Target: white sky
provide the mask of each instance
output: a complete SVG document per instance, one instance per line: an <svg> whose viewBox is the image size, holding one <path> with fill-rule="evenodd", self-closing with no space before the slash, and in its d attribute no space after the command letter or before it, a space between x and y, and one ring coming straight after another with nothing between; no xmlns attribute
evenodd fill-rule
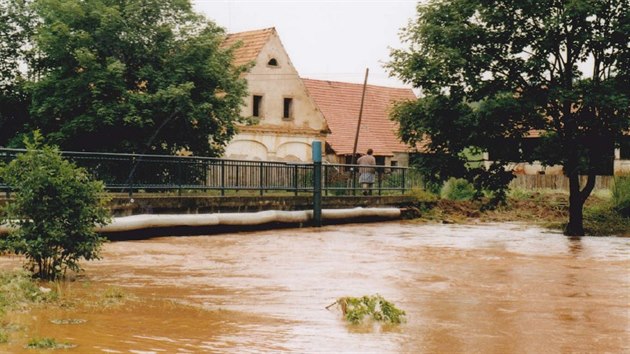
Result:
<svg viewBox="0 0 630 354"><path fill-rule="evenodd" d="M369 68L368 84L397 87L408 87L398 80L390 77L382 64L389 61L390 48L402 48L399 38L399 32L416 14L416 0L287 0L192 0L195 9L226 29L229 33L273 27L277 30L281 40L300 76L306 78L362 83L364 79L365 69Z"/></svg>

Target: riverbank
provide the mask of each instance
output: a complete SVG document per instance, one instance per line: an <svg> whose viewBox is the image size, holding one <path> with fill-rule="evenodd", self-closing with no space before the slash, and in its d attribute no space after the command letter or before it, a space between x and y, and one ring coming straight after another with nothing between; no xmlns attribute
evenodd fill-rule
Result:
<svg viewBox="0 0 630 354"><path fill-rule="evenodd" d="M492 210L482 210L483 202L471 201L455 201L443 199L435 199L432 207L423 209L420 216L416 221L422 223L428 223L432 222L461 224L491 222L519 222L556 230L562 230L568 221L569 213L569 194L552 190L525 191L519 190L510 194L506 204ZM584 225L587 235L594 236L619 236L630 237L630 218L621 216L613 209L609 193L601 192L590 196L584 207Z"/></svg>

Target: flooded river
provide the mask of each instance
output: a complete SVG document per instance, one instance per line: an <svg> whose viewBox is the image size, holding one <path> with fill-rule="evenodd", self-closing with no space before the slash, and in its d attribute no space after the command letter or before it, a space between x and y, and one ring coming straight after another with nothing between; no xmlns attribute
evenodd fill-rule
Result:
<svg viewBox="0 0 630 354"><path fill-rule="evenodd" d="M66 352L87 353L249 353L268 352L335 353L556 353L591 352L630 353L630 239L609 237L569 239L557 233L515 224L452 225L422 225L404 222L392 222L375 224L332 226L315 229L277 230L208 236L168 237L105 244L101 261L84 263L86 274L63 291L79 294L115 287L131 298L122 305L99 308L75 308L33 311L19 320L29 327L26 337L51 337L78 345ZM339 297L370 295L378 293L407 312L407 322L396 326L346 325L337 308L325 309ZM10 343L0 347L10 353L35 352ZM54 324L54 318L86 321L78 324ZM12 267L16 260L0 260L0 268Z"/></svg>

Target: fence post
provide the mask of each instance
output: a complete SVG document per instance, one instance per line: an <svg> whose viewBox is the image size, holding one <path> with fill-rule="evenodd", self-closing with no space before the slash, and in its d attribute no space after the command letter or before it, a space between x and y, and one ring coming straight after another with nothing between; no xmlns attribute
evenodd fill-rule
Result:
<svg viewBox="0 0 630 354"><path fill-rule="evenodd" d="M321 209L322 191L321 179L322 159L321 154L322 156L321 141L314 141L312 144L313 175L313 222L315 227L322 227Z"/></svg>
<svg viewBox="0 0 630 354"><path fill-rule="evenodd" d="M328 196L329 184L329 167L331 166L323 166L324 179L323 180L323 191L324 195Z"/></svg>
<svg viewBox="0 0 630 354"><path fill-rule="evenodd" d="M263 196L264 190L264 163L262 160L260 163L260 177L259 182L260 192L260 196Z"/></svg>
<svg viewBox="0 0 630 354"><path fill-rule="evenodd" d="M182 160L180 157L177 161L177 174L178 192L178 196L181 196L182 194L182 178L183 180L182 174L182 170L181 163L182 165Z"/></svg>
<svg viewBox="0 0 630 354"><path fill-rule="evenodd" d="M406 183L405 176L406 169L402 169L402 194L406 193L405 192Z"/></svg>
<svg viewBox="0 0 630 354"><path fill-rule="evenodd" d="M128 193L130 200L133 196L133 175L131 172L128 179L128 185L129 191ZM130 163L131 161L130 167L132 172L134 171L135 161L135 156L131 156L130 159Z"/></svg>
<svg viewBox="0 0 630 354"><path fill-rule="evenodd" d="M220 166L221 170L220 177L220 188L221 196L225 196L225 160L221 160Z"/></svg>
<svg viewBox="0 0 630 354"><path fill-rule="evenodd" d="M357 178L357 170L358 168L354 165L352 165L351 169L352 187L352 195L354 196L356 195L357 181L356 176Z"/></svg>
<svg viewBox="0 0 630 354"><path fill-rule="evenodd" d="M293 183L295 191L294 192L296 197L298 194L298 166L296 163L293 168Z"/></svg>

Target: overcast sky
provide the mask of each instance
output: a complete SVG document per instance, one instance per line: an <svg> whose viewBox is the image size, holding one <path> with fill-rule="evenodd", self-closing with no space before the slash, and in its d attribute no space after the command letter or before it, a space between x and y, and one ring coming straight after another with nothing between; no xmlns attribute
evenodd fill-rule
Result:
<svg viewBox="0 0 630 354"><path fill-rule="evenodd" d="M383 63L389 61L390 48L401 48L399 32L415 15L416 0L327 0L323 1L303 0L192 0L196 11L204 14L231 33L271 27L275 27L286 50L293 64L302 77L307 78L363 83L366 68L370 69L368 83L396 87L407 87L397 79L389 78L386 70L381 67Z"/></svg>

